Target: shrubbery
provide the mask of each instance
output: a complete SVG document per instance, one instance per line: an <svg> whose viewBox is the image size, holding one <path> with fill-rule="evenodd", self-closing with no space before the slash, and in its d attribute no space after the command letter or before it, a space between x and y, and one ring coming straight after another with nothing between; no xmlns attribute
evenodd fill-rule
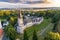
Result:
<svg viewBox="0 0 60 40"><path fill-rule="evenodd" d="M57 33L51 32L49 32L44 39L45 40L60 40L60 35L57 31Z"/></svg>
<svg viewBox="0 0 60 40"><path fill-rule="evenodd" d="M18 36L16 29L11 25L10 24L4 28L4 30L6 37L10 39L11 40L16 40L16 39Z"/></svg>

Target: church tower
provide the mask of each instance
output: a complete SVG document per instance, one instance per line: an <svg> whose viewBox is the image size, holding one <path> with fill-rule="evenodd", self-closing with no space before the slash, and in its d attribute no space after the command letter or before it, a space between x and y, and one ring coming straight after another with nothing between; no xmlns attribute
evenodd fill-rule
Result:
<svg viewBox="0 0 60 40"><path fill-rule="evenodd" d="M24 32L24 28L23 17L21 9L19 10L18 19L18 23L17 32L19 33L23 33Z"/></svg>

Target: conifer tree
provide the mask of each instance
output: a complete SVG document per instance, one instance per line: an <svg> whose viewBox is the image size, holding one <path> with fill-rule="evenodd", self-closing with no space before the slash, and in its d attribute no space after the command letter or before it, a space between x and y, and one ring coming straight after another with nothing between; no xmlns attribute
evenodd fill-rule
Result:
<svg viewBox="0 0 60 40"><path fill-rule="evenodd" d="M26 31L24 29L24 36L23 40L28 40L28 37Z"/></svg>
<svg viewBox="0 0 60 40"><path fill-rule="evenodd" d="M33 39L31 40L38 40L37 34L35 30L33 33Z"/></svg>

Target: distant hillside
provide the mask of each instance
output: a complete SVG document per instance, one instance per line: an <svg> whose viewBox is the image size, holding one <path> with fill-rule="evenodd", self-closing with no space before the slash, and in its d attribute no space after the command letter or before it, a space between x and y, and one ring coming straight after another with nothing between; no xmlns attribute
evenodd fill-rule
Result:
<svg viewBox="0 0 60 40"><path fill-rule="evenodd" d="M33 8L34 10L39 9L37 10L41 9L45 9L50 10L48 9L53 10L60 10L60 7L45 7L41 8ZM0 10L15 10L16 8L4 8L0 8ZM24 9L29 10L31 8L21 8ZM20 11L20 8L17 8L18 11L19 9Z"/></svg>
<svg viewBox="0 0 60 40"><path fill-rule="evenodd" d="M0 10L15 10L15 8L0 8Z"/></svg>

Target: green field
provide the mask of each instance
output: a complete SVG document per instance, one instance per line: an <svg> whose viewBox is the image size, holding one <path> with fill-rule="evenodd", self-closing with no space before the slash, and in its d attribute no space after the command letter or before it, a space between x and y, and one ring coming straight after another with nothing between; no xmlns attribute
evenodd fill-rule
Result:
<svg viewBox="0 0 60 40"><path fill-rule="evenodd" d="M44 19L44 20L41 24L35 25L34 25L31 27L25 29L27 33L28 37L33 36L33 32L34 30L38 32L42 29L46 27L51 23L51 19Z"/></svg>
<svg viewBox="0 0 60 40"><path fill-rule="evenodd" d="M51 23L48 27L47 25L48 28L44 31L42 35L37 34L40 36L38 36L38 40L44 40L44 38L47 34L48 33L52 31L54 26L55 25Z"/></svg>

